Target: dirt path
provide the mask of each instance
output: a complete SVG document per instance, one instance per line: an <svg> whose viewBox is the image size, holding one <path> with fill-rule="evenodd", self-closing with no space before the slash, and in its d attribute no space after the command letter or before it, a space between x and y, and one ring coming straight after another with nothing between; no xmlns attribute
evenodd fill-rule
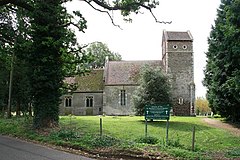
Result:
<svg viewBox="0 0 240 160"><path fill-rule="evenodd" d="M230 131L233 135L240 136L240 128L238 128L230 124L222 122L221 121L209 118L203 118L203 121L209 125L215 127L215 128L219 128L224 129Z"/></svg>

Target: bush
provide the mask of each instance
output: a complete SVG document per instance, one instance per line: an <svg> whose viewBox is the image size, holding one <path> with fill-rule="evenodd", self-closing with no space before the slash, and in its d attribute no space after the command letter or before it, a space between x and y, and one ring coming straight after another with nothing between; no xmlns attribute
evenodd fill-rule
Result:
<svg viewBox="0 0 240 160"><path fill-rule="evenodd" d="M159 141L156 137L146 136L148 137L140 137L139 139L135 140L139 143L153 144L157 144Z"/></svg>
<svg viewBox="0 0 240 160"><path fill-rule="evenodd" d="M139 83L140 85L133 94L133 103L136 113L136 115L143 115L144 113L144 106L148 104L171 104L171 86L168 77L162 72L161 68L154 68L147 66L145 66L145 67L141 69Z"/></svg>
<svg viewBox="0 0 240 160"><path fill-rule="evenodd" d="M56 132L52 132L50 136L54 138L55 139L60 139L58 138L62 139L67 140L75 138L77 138L77 136L74 130L68 129L70 130L66 129L62 129Z"/></svg>
<svg viewBox="0 0 240 160"><path fill-rule="evenodd" d="M177 147L182 147L182 144L181 146L180 142L179 138L175 140L168 140L168 145L167 143L168 146Z"/></svg>
<svg viewBox="0 0 240 160"><path fill-rule="evenodd" d="M240 157L240 148L236 148L236 149L231 150L227 152L227 156L239 158L237 157Z"/></svg>
<svg viewBox="0 0 240 160"><path fill-rule="evenodd" d="M94 138L93 138L91 142L92 146L97 148L100 147L108 147L113 146L119 144L119 140L110 136L109 136L103 135L105 136L97 136Z"/></svg>

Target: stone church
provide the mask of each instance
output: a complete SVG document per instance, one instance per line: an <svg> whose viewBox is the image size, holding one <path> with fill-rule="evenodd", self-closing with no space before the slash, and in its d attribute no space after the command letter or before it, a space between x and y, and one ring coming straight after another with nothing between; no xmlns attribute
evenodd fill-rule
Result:
<svg viewBox="0 0 240 160"><path fill-rule="evenodd" d="M174 115L178 115L187 116L194 115L195 88L194 79L193 38L190 31L182 32L168 31L164 30L162 38L162 60L138 61L106 61L104 69L95 69L86 76L66 78L67 83L77 83L78 87L77 90L70 94L62 96L62 101L60 105L60 115L66 115L70 114L75 115L99 115L103 114L108 115L134 115L134 110L132 102L132 95L138 84L138 80L140 69L145 65L154 66L152 67L160 66L164 72L165 72L171 77L172 93L172 111Z"/></svg>

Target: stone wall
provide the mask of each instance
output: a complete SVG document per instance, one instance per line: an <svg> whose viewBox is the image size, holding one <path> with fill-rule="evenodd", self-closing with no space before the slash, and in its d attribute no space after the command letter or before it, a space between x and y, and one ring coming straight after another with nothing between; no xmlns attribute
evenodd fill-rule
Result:
<svg viewBox="0 0 240 160"><path fill-rule="evenodd" d="M62 96L62 101L60 105L60 115L70 115L68 114L77 115L98 115L102 114L103 108L102 109L103 103L103 93L101 92L79 92L75 93L71 94L73 95L68 95ZM86 107L86 96L93 96L93 107ZM65 107L65 97L67 96L72 96L72 103L71 107Z"/></svg>
<svg viewBox="0 0 240 160"><path fill-rule="evenodd" d="M132 102L132 97L133 93L136 88L136 86L123 86L117 85L115 86L105 86L104 92L103 95L104 98L103 103L103 112L107 115L130 115L134 114L134 110ZM121 90L125 90L126 92L126 105L121 105L120 102L120 94Z"/></svg>
<svg viewBox="0 0 240 160"><path fill-rule="evenodd" d="M173 106L173 111L175 115L183 115L187 116L192 114L191 107L192 106L194 107L195 96L194 77L193 55L192 46L192 42L188 41L170 41L168 43L166 51L167 51L166 55L168 60L167 65L167 70L168 74L170 74L172 86ZM184 103L182 104L179 103Z"/></svg>

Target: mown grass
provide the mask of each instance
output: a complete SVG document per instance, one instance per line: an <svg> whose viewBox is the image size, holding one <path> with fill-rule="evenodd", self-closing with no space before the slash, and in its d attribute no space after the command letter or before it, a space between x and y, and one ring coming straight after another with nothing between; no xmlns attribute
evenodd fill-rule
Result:
<svg viewBox="0 0 240 160"><path fill-rule="evenodd" d="M31 122L23 118L3 119L0 120L0 134L9 134L22 137L49 143L82 149L92 150L96 148L102 148L106 147L110 148L119 149L145 151L153 153L164 152L172 156L187 159L211 159L218 154L224 155L227 157L234 157L232 158L240 157L240 137L237 137L225 130L214 128L207 125L202 122L202 118L192 117L171 117L169 128L169 142L167 147L165 143L166 137L166 121L158 121L148 122L148 134L149 138L145 140L145 122L143 117L133 116L111 116L101 117L103 122L103 136L99 137L100 131L99 132L100 124L100 117L96 116L64 116L60 118L60 124L59 128L48 130L47 133L43 132L37 132L31 129ZM192 137L192 131L194 125L196 129L196 140L195 144L196 146L195 151L191 151Z"/></svg>

